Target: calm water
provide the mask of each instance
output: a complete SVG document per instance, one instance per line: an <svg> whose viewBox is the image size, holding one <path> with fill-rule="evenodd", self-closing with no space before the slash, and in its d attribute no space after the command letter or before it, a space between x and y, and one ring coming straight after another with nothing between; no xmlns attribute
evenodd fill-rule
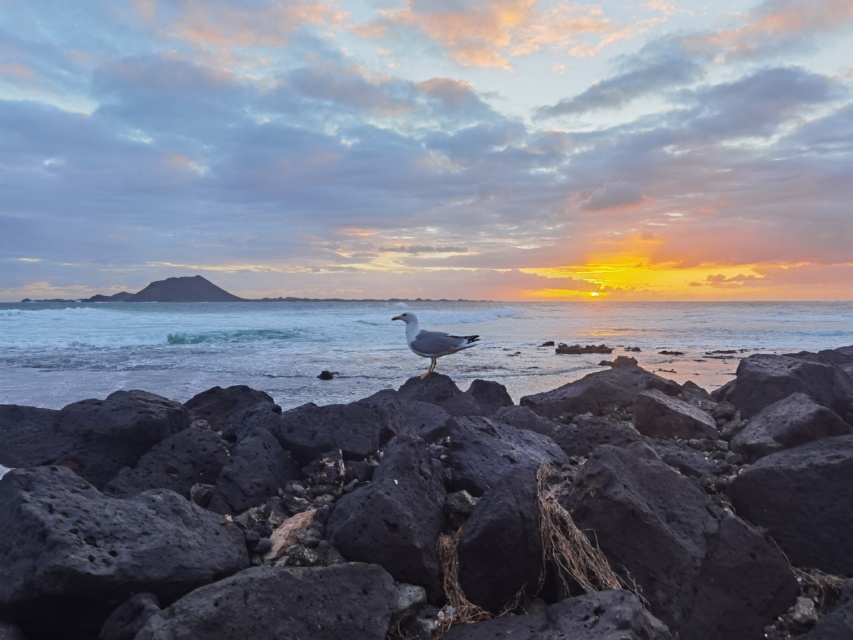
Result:
<svg viewBox="0 0 853 640"><path fill-rule="evenodd" d="M517 403L522 396L555 388L599 369L600 360L622 354L635 356L642 366L682 383L689 379L710 390L731 380L739 358L754 352L779 353L853 345L853 303L469 303L465 302L392 304L382 303L290 303L160 304L156 303L58 304L44 303L0 304L0 402L55 408L86 398L102 398L117 389L144 389L182 402L213 386L243 384L269 392L284 409L311 401L321 404L352 401L384 388L397 388L411 376L425 371L430 363L407 350L403 322L391 322L391 317L403 309L417 313L422 327L460 334L481 334L482 343L468 351L440 359L437 371L451 375L463 390L477 377L504 383ZM546 341L606 345L616 348L611 356L559 356L540 345ZM736 357L708 356L707 351L747 350ZM324 369L340 374L330 382L315 377ZM683 351L683 356L660 355L660 350ZM641 353L625 353L624 347L640 347Z"/></svg>

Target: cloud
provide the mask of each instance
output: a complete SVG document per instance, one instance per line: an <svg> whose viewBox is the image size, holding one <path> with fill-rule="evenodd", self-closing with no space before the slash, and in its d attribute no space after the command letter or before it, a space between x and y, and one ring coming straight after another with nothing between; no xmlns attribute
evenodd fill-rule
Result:
<svg viewBox="0 0 853 640"><path fill-rule="evenodd" d="M378 249L381 252L406 253L415 255L427 253L465 253L469 250L465 247L457 246L441 246L419 245L410 245L402 246L383 246Z"/></svg>
<svg viewBox="0 0 853 640"><path fill-rule="evenodd" d="M595 212L621 207L632 206L640 204L647 200L641 189L640 185L623 180L610 183L606 183L594 191L581 206L581 210Z"/></svg>

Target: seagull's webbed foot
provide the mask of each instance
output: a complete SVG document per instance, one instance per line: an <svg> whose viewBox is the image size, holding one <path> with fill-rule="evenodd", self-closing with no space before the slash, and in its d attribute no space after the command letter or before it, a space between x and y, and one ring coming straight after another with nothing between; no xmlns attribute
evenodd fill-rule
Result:
<svg viewBox="0 0 853 640"><path fill-rule="evenodd" d="M428 371L420 376L421 379L424 379L429 375L434 372L435 368L437 364L437 359L435 358L431 358L431 364Z"/></svg>

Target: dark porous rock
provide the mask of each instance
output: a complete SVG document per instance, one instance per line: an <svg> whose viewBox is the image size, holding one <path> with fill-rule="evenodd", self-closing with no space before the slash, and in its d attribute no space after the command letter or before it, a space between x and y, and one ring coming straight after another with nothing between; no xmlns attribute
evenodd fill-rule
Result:
<svg viewBox="0 0 853 640"><path fill-rule="evenodd" d="M112 612L102 628L98 640L132 640L152 616L160 611L160 605L158 597L151 593L144 592L132 596Z"/></svg>
<svg viewBox="0 0 853 640"><path fill-rule="evenodd" d="M651 440L647 443L665 463L686 476L698 479L713 475L716 469L714 462L710 460L698 450L684 443L665 440Z"/></svg>
<svg viewBox="0 0 853 640"><path fill-rule="evenodd" d="M459 582L468 600L493 613L498 613L523 589L532 595L536 590L542 567L542 545L539 528L536 473L528 468L514 467L479 502L468 520L461 537L458 549L459 569Z"/></svg>
<svg viewBox="0 0 853 640"><path fill-rule="evenodd" d="M325 381L333 379L337 372L332 372L327 370L323 370L320 374L318 374L317 378Z"/></svg>
<svg viewBox="0 0 853 640"><path fill-rule="evenodd" d="M672 640L673 637L665 625L646 611L634 594L623 590L609 590L563 600L550 606L544 612L502 617L482 622L453 626L445 636L446 640L492 640L499 638L526 640Z"/></svg>
<svg viewBox="0 0 853 640"><path fill-rule="evenodd" d="M151 490L128 499L109 498L65 467L46 466L9 471L0 482L0 555L4 560L4 578L0 583L0 617L6 617L26 628L30 625L64 624L60 615L53 616L74 602L73 609L82 610L110 605L100 621L99 628L110 610L134 593L147 590L166 600L247 567L249 563L243 533L234 525L167 490Z"/></svg>
<svg viewBox="0 0 853 640"><path fill-rule="evenodd" d="M342 638L383 640L387 635L395 594L393 580L381 567L361 564L342 564L328 567L292 569L281 565L253 567L223 580L196 590L150 619L134 640L174 640L196 638L208 640L243 640L247 638L270 639L338 640Z"/></svg>
<svg viewBox="0 0 853 640"><path fill-rule="evenodd" d="M764 408L750 420L744 429L731 439L730 444L732 450L742 454L751 462L769 454L827 437L853 434L853 428L842 420L835 412L817 403L804 393L797 392Z"/></svg>
<svg viewBox="0 0 853 640"><path fill-rule="evenodd" d="M228 452L222 440L216 432L196 427L190 427L163 440L142 456L135 466L123 468L104 488L104 493L117 497L128 497L149 489L169 489L189 499L192 486L198 483L210 484L215 481L228 458Z"/></svg>
<svg viewBox="0 0 853 640"><path fill-rule="evenodd" d="M0 620L0 640L27 640L22 630L16 625Z"/></svg>
<svg viewBox="0 0 853 640"><path fill-rule="evenodd" d="M636 358L620 355L613 360L603 360L599 362L599 366L624 367L631 367L638 366L638 362Z"/></svg>
<svg viewBox="0 0 853 640"><path fill-rule="evenodd" d="M766 407L796 392L804 393L817 403L833 410L849 423L853 421L853 381L843 370L833 365L816 362L796 357L766 354L756 354L741 360L737 369L736 378L713 393L715 399L728 401L737 407L745 418L753 417Z"/></svg>
<svg viewBox="0 0 853 640"><path fill-rule="evenodd" d="M757 530L713 504L696 482L681 475L663 463L648 446L636 444L624 449L605 445L598 448L583 467L561 502L570 512L577 526L599 546L616 572L639 586L653 613L683 640L718 640L724 638L762 638L763 628L788 609L797 596L798 585L784 557Z"/></svg>
<svg viewBox="0 0 853 640"><path fill-rule="evenodd" d="M560 343L555 350L556 354L580 355L585 354L608 354L612 353L613 349L603 344L601 345L589 345L581 346L580 344L568 345L564 343Z"/></svg>
<svg viewBox="0 0 853 640"><path fill-rule="evenodd" d="M222 431L229 417L239 410L248 408L260 403L274 404L273 398L263 391L255 390L245 385L234 385L224 389L218 386L198 394L183 404L189 411L193 420L200 419L206 420L214 431Z"/></svg>
<svg viewBox="0 0 853 640"><path fill-rule="evenodd" d="M440 406L452 416L470 416L483 415L483 411L477 399L472 395L461 391L449 376L433 373L422 379L418 377L411 378L399 388L398 394L403 402L416 400Z"/></svg>
<svg viewBox="0 0 853 640"><path fill-rule="evenodd" d="M588 415L582 415L574 418L571 424L562 426L553 439L568 456L575 456L588 457L594 449L603 444L608 444L619 447L625 447L636 442L644 441L644 437L636 431L631 424L610 419Z"/></svg>
<svg viewBox="0 0 853 640"><path fill-rule="evenodd" d="M495 412L491 417L493 420L507 424L516 428L535 432L548 437L555 438L562 425L549 419L540 416L526 407L514 405L502 408Z"/></svg>
<svg viewBox="0 0 853 640"><path fill-rule="evenodd" d="M311 485L329 485L337 487L343 486L346 478L346 470L341 449L336 449L332 451L327 452L302 469L303 476L306 484Z"/></svg>
<svg viewBox="0 0 853 640"><path fill-rule="evenodd" d="M457 529L465 523L473 512L480 499L474 497L468 492L463 490L448 494L444 503L444 512L448 526L453 530Z"/></svg>
<svg viewBox="0 0 853 640"><path fill-rule="evenodd" d="M62 452L70 448L72 437L62 435L58 430L59 411L55 410L15 405L0 405L0 440L4 443L0 447L0 464L9 467L28 467L51 463L61 456Z"/></svg>
<svg viewBox="0 0 853 640"><path fill-rule="evenodd" d="M222 437L229 442L235 442L252 435L257 431L271 431L277 428L282 411L280 405L263 402L237 410L228 417L222 429Z"/></svg>
<svg viewBox="0 0 853 640"><path fill-rule="evenodd" d="M498 410L505 407L509 407L513 405L512 399L505 387L497 382L474 379L466 393L474 398L482 410L482 414L486 416L491 416Z"/></svg>
<svg viewBox="0 0 853 640"><path fill-rule="evenodd" d="M399 581L425 587L433 599L440 593L439 566L436 543L444 523L443 506L445 495L440 466L429 455L426 442L416 436L401 434L391 441L379 466L375 471L372 483L343 496L338 501L326 526L327 539L349 560L379 564Z"/></svg>
<svg viewBox="0 0 853 640"><path fill-rule="evenodd" d="M283 449L274 436L268 431L259 430L236 444L229 459L222 469L215 482L208 508L216 513L229 514L237 514L260 504L273 495L290 480L295 480L301 477L300 468L289 453Z"/></svg>
<svg viewBox="0 0 853 640"><path fill-rule="evenodd" d="M838 601L833 609L821 617L811 631L802 636L800 640L839 640L847 638L853 638L853 581L849 581L844 588Z"/></svg>
<svg viewBox="0 0 853 640"><path fill-rule="evenodd" d="M438 405L416 400L403 400L405 416L403 431L420 437L430 444L434 443L448 436L451 428L452 416L444 409Z"/></svg>
<svg viewBox="0 0 853 640"><path fill-rule="evenodd" d="M101 488L124 467L135 465L142 456L156 444L190 426L189 414L181 404L144 391L115 391L104 400L85 400L71 404L60 410L58 428L63 438L72 438L70 445L54 462L70 468L97 488Z"/></svg>
<svg viewBox="0 0 853 640"><path fill-rule="evenodd" d="M524 397L520 400L520 404L547 418L558 419L588 413L598 416L616 413L629 413L638 394L649 389L657 389L670 396L677 396L681 389L678 384L638 367L618 367L591 374L551 391Z"/></svg>
<svg viewBox="0 0 853 640"><path fill-rule="evenodd" d="M320 406L310 403L282 413L273 432L283 447L291 451L301 465L305 466L327 451L339 448L346 459L362 459L374 453L397 433L402 425L402 412L391 408L385 403L374 403L368 398L351 403Z"/></svg>
<svg viewBox="0 0 853 640"><path fill-rule="evenodd" d="M633 420L635 428L641 433L654 438L675 439L685 439L704 438L715 439L719 437L714 419L705 411L675 397L671 397L656 389L650 389L637 395L633 405Z"/></svg>
<svg viewBox="0 0 853 640"><path fill-rule="evenodd" d="M738 514L765 529L782 548L795 566L816 569L835 575L853 576L853 450L853 436L840 436L820 440L798 447L769 455L743 470L731 485L731 497Z"/></svg>
<svg viewBox="0 0 853 640"><path fill-rule="evenodd" d="M448 465L452 476L449 487L451 491L466 490L476 497L482 496L498 482L513 467L518 466L536 471L543 462L548 462L558 467L568 462L567 456L552 439L534 432L520 429L484 417L457 417L454 422L450 438Z"/></svg>

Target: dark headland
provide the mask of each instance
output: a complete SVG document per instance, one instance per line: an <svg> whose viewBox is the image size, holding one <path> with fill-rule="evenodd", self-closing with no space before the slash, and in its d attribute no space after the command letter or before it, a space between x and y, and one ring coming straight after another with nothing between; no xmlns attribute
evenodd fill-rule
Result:
<svg viewBox="0 0 853 640"><path fill-rule="evenodd" d="M181 403L143 391L117 391L104 399L82 400L58 410L0 405L0 464L13 468L0 482L0 638L22 640L313 639L482 640L497 638L544 640L839 640L853 636L853 346L812 353L749 356L740 362L735 380L710 393L689 382L681 386L622 359L606 370L514 403L501 384L477 379L464 392L447 376L434 374L347 404L321 406L311 403L284 412L268 394L245 386L215 387Z"/></svg>
<svg viewBox="0 0 853 640"><path fill-rule="evenodd" d="M228 292L200 275L195 276L173 277L151 283L137 293L122 292L111 295L98 294L89 298L76 300L63 299L33 300L26 298L21 303L39 302L70 303L74 302L93 303L118 302L160 302L165 303L218 302L303 302L318 301L329 302L346 301L339 298L314 299L288 296L284 297L253 299L241 298ZM390 298L382 302L389 302L405 301L399 298ZM362 302L376 302L376 300L363 298ZM416 301L424 300L417 297ZM449 301L443 298L443 302Z"/></svg>

